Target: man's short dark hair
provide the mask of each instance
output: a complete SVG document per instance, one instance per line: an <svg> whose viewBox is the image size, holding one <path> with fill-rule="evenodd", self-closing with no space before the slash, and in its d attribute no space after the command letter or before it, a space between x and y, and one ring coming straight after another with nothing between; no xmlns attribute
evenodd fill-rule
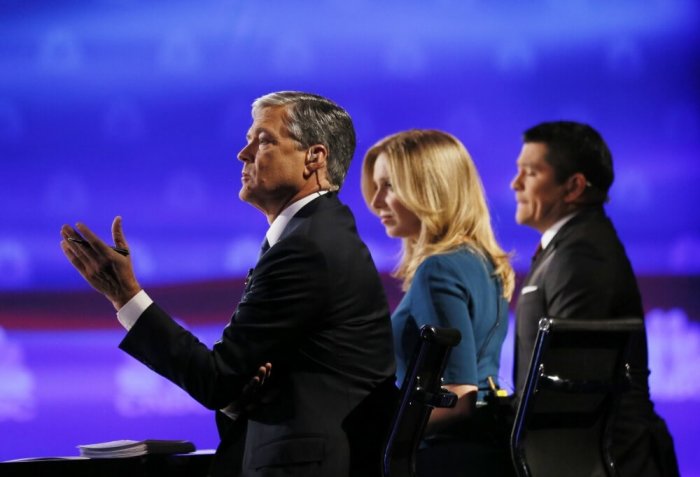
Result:
<svg viewBox="0 0 700 477"><path fill-rule="evenodd" d="M304 149L316 144L323 144L328 149L327 166L328 180L335 189L339 189L343 183L355 151L356 137L351 117L345 110L335 103L328 99L318 95L294 91L282 91L268 94L255 100L253 104L253 113L260 109L279 106L287 106L286 125L291 135Z"/></svg>
<svg viewBox="0 0 700 477"><path fill-rule="evenodd" d="M523 138L525 143L545 143L548 147L547 162L553 167L557 182L562 183L572 175L579 172L585 176L593 191L590 195L592 200L605 201L609 190L614 180L614 174L611 153L607 145L599 133L589 125L570 121L554 121L541 123L525 131Z"/></svg>

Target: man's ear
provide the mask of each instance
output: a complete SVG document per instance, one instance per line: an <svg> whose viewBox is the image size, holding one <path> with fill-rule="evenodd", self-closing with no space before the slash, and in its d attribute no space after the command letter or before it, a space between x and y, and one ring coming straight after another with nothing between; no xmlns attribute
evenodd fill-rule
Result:
<svg viewBox="0 0 700 477"><path fill-rule="evenodd" d="M325 146L321 144L317 144L310 147L307 151L307 156L305 162L306 175L309 176L321 169L326 167L327 161L327 150Z"/></svg>
<svg viewBox="0 0 700 477"><path fill-rule="evenodd" d="M584 175L580 172L574 174L567 179L565 185L566 189L566 193L563 200L567 203L572 203L579 202L586 190L588 182Z"/></svg>

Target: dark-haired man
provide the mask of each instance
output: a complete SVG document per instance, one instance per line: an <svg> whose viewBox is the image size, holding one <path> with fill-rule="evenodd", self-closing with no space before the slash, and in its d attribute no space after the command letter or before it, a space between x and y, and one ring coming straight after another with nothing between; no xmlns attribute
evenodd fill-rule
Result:
<svg viewBox="0 0 700 477"><path fill-rule="evenodd" d="M215 475L272 476L276 475L333 477L379 475L381 447L395 398L393 348L388 308L379 277L369 253L357 234L352 212L336 198L355 150L355 132L349 115L336 104L321 96L295 92L277 92L261 97L253 103L253 122L246 136L246 145L237 156L243 164L240 198L262 211L270 224L261 256L247 281L245 292L220 340L210 350L175 322L140 288L132 270L130 259L112 250L83 225L63 227L61 245L66 256L87 281L111 301L128 333L119 347L181 387L208 408L230 415L230 404L240 398L249 379L268 361L273 372L259 392L259 402L235 423L217 411L217 422L222 441L217 452ZM112 224L115 246L128 250L119 219ZM242 431L241 419L247 420L242 456L238 445Z"/></svg>
<svg viewBox="0 0 700 477"><path fill-rule="evenodd" d="M516 394L520 393L524 385L536 337L539 319L544 316L564 318L617 317L643 316L641 298L632 268L612 223L606 215L603 207L614 178L611 153L601 136L592 127L580 123L560 121L542 123L527 130L524 135L524 144L517 160L517 173L511 184L517 204L516 223L531 227L542 234L538 249L517 301L515 367ZM613 454L621 477L660 476L676 476L678 472L672 441L664 422L655 413L649 395L646 335L642 335L633 344L630 357L632 389L624 394L613 432Z"/></svg>

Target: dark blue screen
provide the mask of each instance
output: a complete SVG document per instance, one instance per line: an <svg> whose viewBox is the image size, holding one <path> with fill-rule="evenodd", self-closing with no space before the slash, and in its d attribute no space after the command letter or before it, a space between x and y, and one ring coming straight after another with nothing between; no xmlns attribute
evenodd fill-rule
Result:
<svg viewBox="0 0 700 477"><path fill-rule="evenodd" d="M58 305L91 293L60 252L59 226L82 221L108 240L112 217L121 214L141 285L152 288L187 285L220 280L237 280L252 265L268 223L258 211L238 200L241 163L236 159L251 121L250 105L257 96L276 90L303 90L323 94L345 107L354 119L358 136L358 151L340 196L350 207L381 271L388 272L395 266L399 244L386 236L380 223L368 212L359 191L360 160L368 147L385 135L407 128L438 128L463 140L481 172L497 235L521 273L525 271L538 234L514 223L515 202L510 188L523 130L543 120L564 119L588 122L600 131L613 152L616 175L608 207L639 277L656 277L688 288L700 275L700 87L700 6L693 0L638 1L548 0L490 2L477 0L261 2L226 0L170 1L103 0L63 2L4 0L0 6L0 296L11 312L0 312L0 390L0 429L14 430L43 445L13 447L3 439L0 458L22 457L32 453L69 453L75 444L146 434L147 418L160 408L138 389L158 389L115 349L121 333L107 304L92 304L86 320L79 314L38 320L47 292ZM648 300L652 361L653 391L669 417L686 415L672 423L686 475L700 475L700 462L689 449L689 432L680 421L698 424L700 375L684 364L700 358L697 297L690 291L676 301ZM171 401L186 423L163 433L200 435L204 446L216 445L209 416L174 396ZM92 411L106 415L101 429L79 416ZM47 429L69 427L59 446ZM98 385L65 388L65 379ZM674 391L669 391L662 378L671 376ZM162 412L159 427L173 421ZM235 307L237 295L221 306Z"/></svg>

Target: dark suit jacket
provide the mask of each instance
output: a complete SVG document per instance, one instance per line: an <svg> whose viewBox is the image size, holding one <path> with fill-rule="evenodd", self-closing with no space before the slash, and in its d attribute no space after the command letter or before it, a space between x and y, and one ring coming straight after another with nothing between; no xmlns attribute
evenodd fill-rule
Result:
<svg viewBox="0 0 700 477"><path fill-rule="evenodd" d="M239 395L243 386L263 362L272 362L272 373L262 390L261 403L248 414L241 471L242 476L302 475L337 476L356 475L379 475L380 450L391 415L396 390L393 384L395 368L389 311L380 280L369 252L358 236L352 214L331 192L305 205L288 224L278 242L261 257L248 281L244 295L219 341L210 350L177 324L155 304L148 308L129 332L120 347L185 390L200 403L213 410L223 408ZM230 430L220 425L221 438L241 427L237 424ZM220 447L219 452L234 452L229 448Z"/></svg>
<svg viewBox="0 0 700 477"><path fill-rule="evenodd" d="M562 227L550 243L533 262L523 285L516 307L515 374L516 394L523 388L537 333L539 319L543 317L590 319L624 317L643 317L641 297L630 262L613 226L601 207L593 207L581 211ZM664 423L655 413L649 396L646 334L641 334L633 340L629 361L632 371L632 389L624 395L613 433L613 451L621 476L661 476L678 474L672 442Z"/></svg>

